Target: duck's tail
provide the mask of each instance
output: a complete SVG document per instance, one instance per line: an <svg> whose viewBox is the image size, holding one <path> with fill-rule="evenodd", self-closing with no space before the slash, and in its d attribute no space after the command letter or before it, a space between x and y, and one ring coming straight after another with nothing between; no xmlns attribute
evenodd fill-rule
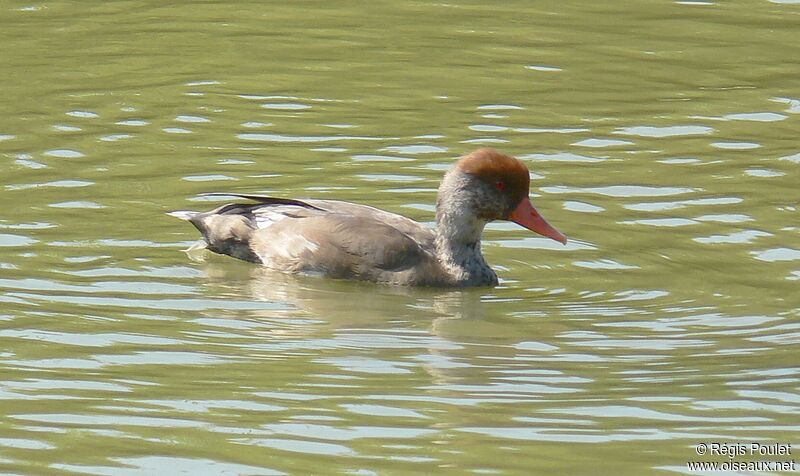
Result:
<svg viewBox="0 0 800 476"><path fill-rule="evenodd" d="M225 214L225 211L240 210L243 205L229 204L208 212L185 211L183 210L168 212L168 215L188 221L201 232L203 239L190 247L188 251L192 251L205 248L216 253L228 255L248 261L260 263L260 258L250 249L250 239L255 228L250 219L238 213Z"/></svg>
<svg viewBox="0 0 800 476"><path fill-rule="evenodd" d="M201 212L182 210L177 211L167 212L166 214L182 220L191 221L191 219Z"/></svg>
<svg viewBox="0 0 800 476"><path fill-rule="evenodd" d="M182 251L186 252L193 261L204 261L204 260L199 252L208 248L208 244L205 239L201 239ZM166 214L182 220L190 221L201 212L182 210L167 212Z"/></svg>

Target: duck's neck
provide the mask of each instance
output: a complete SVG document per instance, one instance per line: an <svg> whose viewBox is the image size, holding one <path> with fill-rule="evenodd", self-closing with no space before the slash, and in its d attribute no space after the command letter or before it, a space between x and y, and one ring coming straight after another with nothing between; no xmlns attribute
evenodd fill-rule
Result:
<svg viewBox="0 0 800 476"><path fill-rule="evenodd" d="M440 190L436 208L436 238L435 242L437 256L444 269L452 278L456 284L469 285L492 285L497 284L497 277L495 273L486 262L481 252L481 236L486 222L476 216L469 201L457 187L458 184L449 184L446 179Z"/></svg>

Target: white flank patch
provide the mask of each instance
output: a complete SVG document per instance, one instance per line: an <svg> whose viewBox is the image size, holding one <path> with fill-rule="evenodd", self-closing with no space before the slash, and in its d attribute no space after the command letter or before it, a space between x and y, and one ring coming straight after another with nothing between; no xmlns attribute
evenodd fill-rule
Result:
<svg viewBox="0 0 800 476"><path fill-rule="evenodd" d="M255 219L256 225L258 229L264 229L269 227L278 222L287 218L283 213L266 210L259 210L255 215Z"/></svg>

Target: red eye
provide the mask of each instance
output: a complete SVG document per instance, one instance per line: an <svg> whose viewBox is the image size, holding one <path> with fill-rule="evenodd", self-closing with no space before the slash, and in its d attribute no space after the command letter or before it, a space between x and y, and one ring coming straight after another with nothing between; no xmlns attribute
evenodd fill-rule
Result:
<svg viewBox="0 0 800 476"><path fill-rule="evenodd" d="M502 191L506 188L506 186L505 182L501 181L497 181L495 184L496 189Z"/></svg>

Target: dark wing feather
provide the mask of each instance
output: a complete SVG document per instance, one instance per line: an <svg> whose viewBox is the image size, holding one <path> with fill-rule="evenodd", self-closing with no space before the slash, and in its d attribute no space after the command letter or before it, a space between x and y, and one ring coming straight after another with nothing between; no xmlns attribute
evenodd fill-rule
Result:
<svg viewBox="0 0 800 476"><path fill-rule="evenodd" d="M258 202L263 205L288 205L320 210L320 208L300 200L271 197L262 195L216 192L212 192L208 193L202 193L201 196L228 197L237 197Z"/></svg>

